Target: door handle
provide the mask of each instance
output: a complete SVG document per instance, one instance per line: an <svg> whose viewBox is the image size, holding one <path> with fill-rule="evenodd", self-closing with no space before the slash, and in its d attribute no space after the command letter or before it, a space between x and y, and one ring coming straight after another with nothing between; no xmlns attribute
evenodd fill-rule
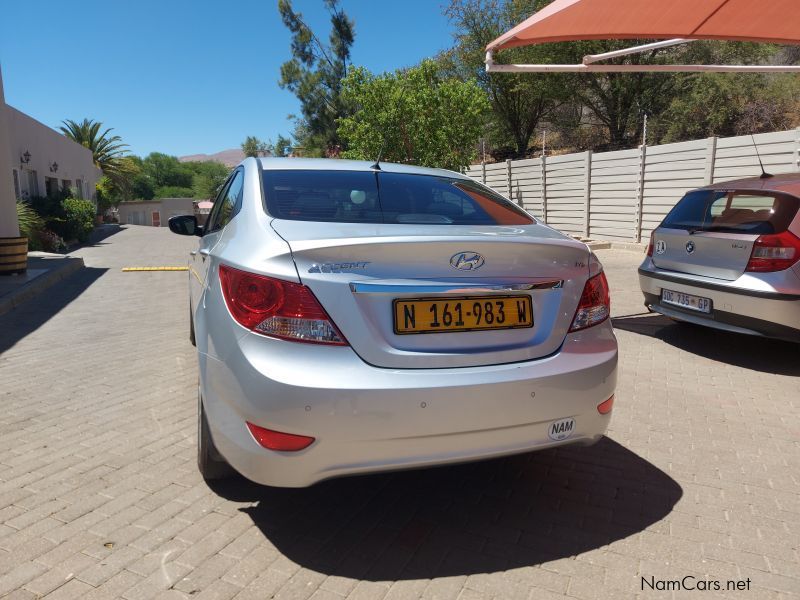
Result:
<svg viewBox="0 0 800 600"><path fill-rule="evenodd" d="M203 260L210 255L210 251L211 250L203 248L205 249L200 249L199 252L201 255L203 259Z"/></svg>

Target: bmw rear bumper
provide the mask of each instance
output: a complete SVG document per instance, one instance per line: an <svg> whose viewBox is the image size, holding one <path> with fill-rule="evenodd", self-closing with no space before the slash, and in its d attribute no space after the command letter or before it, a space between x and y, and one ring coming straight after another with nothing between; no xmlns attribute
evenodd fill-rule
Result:
<svg viewBox="0 0 800 600"><path fill-rule="evenodd" d="M257 483L285 487L304 487L325 479L346 475L447 464L519 453L571 443L591 444L604 436L611 414L601 415L596 407L615 393L618 347L609 321L589 329L568 335L561 349L552 356L534 361L484 367L443 369L386 369L367 365L348 347L326 347L271 340L247 333L224 362L201 353L201 390L214 444L235 470ZM260 447L248 430L245 421L274 430L315 437L315 443L300 452L276 452ZM566 439L552 440L551 426L555 421L574 418L574 427Z"/></svg>
<svg viewBox="0 0 800 600"><path fill-rule="evenodd" d="M739 333L780 339L800 343L800 294L792 294L744 289L729 285L712 282L695 281L678 275L640 268L637 272L647 308L669 317L717 329ZM711 313L704 313L664 303L662 297L662 289L666 289L711 299Z"/></svg>

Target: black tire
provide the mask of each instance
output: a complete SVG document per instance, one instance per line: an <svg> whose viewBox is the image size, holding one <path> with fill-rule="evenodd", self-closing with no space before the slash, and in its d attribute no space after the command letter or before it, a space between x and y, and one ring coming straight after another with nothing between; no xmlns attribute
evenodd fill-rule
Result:
<svg viewBox="0 0 800 600"><path fill-rule="evenodd" d="M190 330L189 339L192 345L196 347L196 342L194 325L193 320L193 312L190 304L189 318L190 324Z"/></svg>
<svg viewBox="0 0 800 600"><path fill-rule="evenodd" d="M227 478L233 474L233 470L222 457L217 450L212 440L203 406L202 400L198 390L198 424L197 447L197 458L198 468L202 476L206 480L215 480Z"/></svg>

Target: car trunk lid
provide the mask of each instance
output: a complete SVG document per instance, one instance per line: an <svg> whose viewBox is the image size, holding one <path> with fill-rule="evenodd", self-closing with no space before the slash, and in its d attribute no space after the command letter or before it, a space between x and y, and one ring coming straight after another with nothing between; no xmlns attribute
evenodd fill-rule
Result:
<svg viewBox="0 0 800 600"><path fill-rule="evenodd" d="M273 219L273 229L289 243L301 281L311 289L358 355L372 365L390 368L434 368L488 365L536 359L555 353L566 336L589 271L589 253L586 246L540 224L505 226L418 225L314 222ZM401 334L396 329L395 301L444 300L452 311L460 300L462 312L470 312L477 297L495 307L502 297L529 298L533 325L510 329ZM422 312L433 305L419 305ZM517 309L515 304L506 306L507 310Z"/></svg>

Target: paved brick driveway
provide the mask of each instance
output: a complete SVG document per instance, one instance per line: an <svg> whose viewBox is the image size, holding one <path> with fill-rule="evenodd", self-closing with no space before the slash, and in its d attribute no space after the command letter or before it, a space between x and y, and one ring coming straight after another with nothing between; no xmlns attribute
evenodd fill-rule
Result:
<svg viewBox="0 0 800 600"><path fill-rule="evenodd" d="M642 591L642 576L653 582L691 577L722 581L723 592L678 592L679 597L783 598L800 595L800 389L800 350L788 344L755 340L675 324L643 313L634 272L640 256L628 251L601 251L614 291L614 313L622 352L621 379L609 439L590 449L565 449L458 467L333 481L305 490L262 489L239 480L209 489L194 467L196 365L187 339L185 273L120 273L122 265L181 264L193 241L158 229L131 227L79 252L89 267L58 288L0 319L0 595L21 598L201 598L428 599L669 597L672 592ZM728 579L749 581L750 591L724 592Z"/></svg>

